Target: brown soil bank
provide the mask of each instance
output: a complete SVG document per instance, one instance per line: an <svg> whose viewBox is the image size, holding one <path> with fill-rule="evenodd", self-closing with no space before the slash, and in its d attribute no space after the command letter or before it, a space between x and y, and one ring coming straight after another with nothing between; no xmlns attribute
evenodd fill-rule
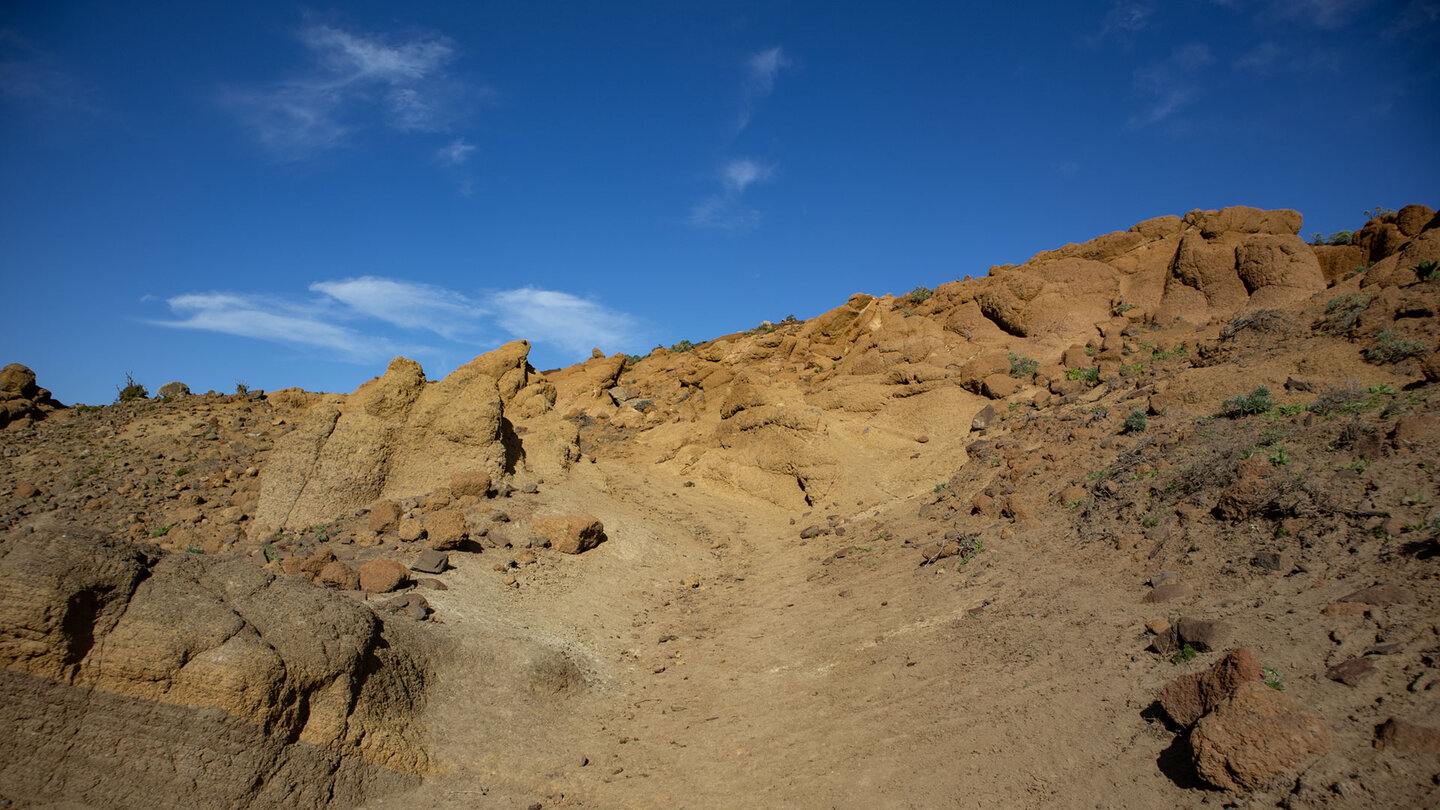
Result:
<svg viewBox="0 0 1440 810"><path fill-rule="evenodd" d="M1156 219L969 280L894 296L859 295L815 320L774 322L702 343L537 372L519 340L435 382L404 358L352 394L187 395L78 410L55 404L22 365L0 375L8 420L0 441L0 798L20 807L1156 807L1416 807L1440 805L1440 417L1439 413L1440 220L1419 205L1366 222L1348 245L1305 245L1296 212L1235 208Z"/></svg>

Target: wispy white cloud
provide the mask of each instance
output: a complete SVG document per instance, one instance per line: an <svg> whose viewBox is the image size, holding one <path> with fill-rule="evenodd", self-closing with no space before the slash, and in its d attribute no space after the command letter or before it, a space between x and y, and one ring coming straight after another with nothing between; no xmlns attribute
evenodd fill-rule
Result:
<svg viewBox="0 0 1440 810"><path fill-rule="evenodd" d="M781 70L790 67L793 62L781 47L776 46L751 54L746 61L746 77L742 92L742 108L736 128L737 132L744 129L750 123L760 102L773 92L776 80Z"/></svg>
<svg viewBox="0 0 1440 810"><path fill-rule="evenodd" d="M569 293L530 287L470 295L436 285L381 277L367 276L312 283L308 289L319 297L289 297L216 292L191 293L166 299L173 318L150 320L154 326L208 331L286 344L324 349L347 362L370 363L400 354L434 357L464 347L469 350L500 342L500 333L553 347L582 359L593 346L631 346L637 338L637 325L630 315ZM403 338L404 332L435 335L448 342L448 347ZM403 330L399 338L376 333L390 326Z"/></svg>
<svg viewBox="0 0 1440 810"><path fill-rule="evenodd" d="M435 35L399 40L381 35L361 34L326 25L311 25L298 32L298 40L307 49L309 63L294 75L265 85L230 88L222 93L221 101L267 150L284 159L300 159L344 144L357 130L380 125L404 133L447 133L468 111L470 100L486 91L467 86L449 70L455 55L453 43L446 37Z"/></svg>
<svg viewBox="0 0 1440 810"><path fill-rule="evenodd" d="M633 342L636 330L634 321L630 316L568 293L526 287L492 294L489 298L497 324L512 336L528 338L533 342L550 344L565 351L577 354L587 352L594 347L612 347Z"/></svg>
<svg viewBox="0 0 1440 810"><path fill-rule="evenodd" d="M349 362L366 363L381 361L402 353L423 354L432 351L425 347L403 347L386 338L365 334L357 330L329 322L322 307L288 302L268 297L219 292L178 295L166 301L177 320L152 320L152 324L166 327L207 331L291 345L309 346L327 350Z"/></svg>
<svg viewBox="0 0 1440 810"><path fill-rule="evenodd" d="M1207 45L1195 43L1182 46L1174 50L1168 59L1142 68L1135 72L1134 81L1137 92L1146 99L1144 107L1132 115L1127 124L1132 127L1144 127L1154 125L1171 118L1199 95L1194 76L1199 70L1212 62L1213 58Z"/></svg>
<svg viewBox="0 0 1440 810"><path fill-rule="evenodd" d="M476 146L459 137L437 151L437 157L442 163L452 166L459 166L468 162L471 154L476 150Z"/></svg>
<svg viewBox="0 0 1440 810"><path fill-rule="evenodd" d="M487 313L484 307L460 293L439 286L372 276L317 282L309 286L310 291L324 294L359 314L375 318L402 328L428 330L451 340L459 340L478 331L481 320Z"/></svg>
<svg viewBox="0 0 1440 810"><path fill-rule="evenodd" d="M756 226L760 218L759 212L742 205L742 195L750 186L769 180L773 174L773 167L748 158L738 158L727 162L720 174L722 192L707 197L692 207L688 220L692 226L728 230L743 230Z"/></svg>
<svg viewBox="0 0 1440 810"><path fill-rule="evenodd" d="M742 194L746 188L755 183L768 180L773 173L772 168L758 163L748 158L741 158L729 162L725 167L723 174L723 181L727 191L736 195Z"/></svg>

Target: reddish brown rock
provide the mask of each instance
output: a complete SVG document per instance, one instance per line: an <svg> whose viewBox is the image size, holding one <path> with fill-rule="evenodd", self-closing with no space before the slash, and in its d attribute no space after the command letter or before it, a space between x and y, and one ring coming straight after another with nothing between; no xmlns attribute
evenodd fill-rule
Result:
<svg viewBox="0 0 1440 810"><path fill-rule="evenodd" d="M487 473L482 471L470 471L453 476L450 485L451 493L458 497L469 496L485 497L490 491L492 484L491 476Z"/></svg>
<svg viewBox="0 0 1440 810"><path fill-rule="evenodd" d="M1159 701L1166 714L1179 725L1190 726L1235 692L1241 684L1261 680L1264 672L1247 648L1237 648L1218 661L1208 670L1182 675L1168 683L1161 691Z"/></svg>
<svg viewBox="0 0 1440 810"><path fill-rule="evenodd" d="M1400 585L1384 583L1353 592L1341 598L1339 602L1354 602L1372 605L1409 604L1415 601L1414 592Z"/></svg>
<svg viewBox="0 0 1440 810"><path fill-rule="evenodd" d="M468 523L462 511L451 507L423 517L424 534L430 547L436 550L452 550L460 547L468 537Z"/></svg>
<svg viewBox="0 0 1440 810"><path fill-rule="evenodd" d="M403 586L409 581L409 574L405 566L393 560L385 559L376 559L368 562L361 566L358 573L360 588L369 593L387 593Z"/></svg>
<svg viewBox="0 0 1440 810"><path fill-rule="evenodd" d="M1426 754L1431 756L1440 755L1440 729L1423 726L1396 719L1392 717L1376 728L1375 747L1382 750L1389 750L1400 753Z"/></svg>
<svg viewBox="0 0 1440 810"><path fill-rule="evenodd" d="M1141 600L1146 603L1159 603L1190 596L1192 592L1187 586L1179 583L1164 583L1156 586Z"/></svg>
<svg viewBox="0 0 1440 810"><path fill-rule="evenodd" d="M1378 669L1369 659L1361 657L1349 659L1327 669L1326 678L1353 687L1365 680L1380 673Z"/></svg>
<svg viewBox="0 0 1440 810"><path fill-rule="evenodd" d="M368 524L371 531L379 533L396 529L400 516L400 509L394 501L381 501L372 506L368 518Z"/></svg>
<svg viewBox="0 0 1440 810"><path fill-rule="evenodd" d="M532 524L532 533L550 540L553 549L568 554L577 554L592 548L605 540L603 524L593 516L589 515L536 517Z"/></svg>
<svg viewBox="0 0 1440 810"><path fill-rule="evenodd" d="M398 524L397 531L397 535L400 540L407 542L413 542L420 539L425 536L425 532L424 525L420 518L401 518Z"/></svg>
<svg viewBox="0 0 1440 810"><path fill-rule="evenodd" d="M1204 779L1220 788L1238 791L1265 788L1279 775L1302 768L1325 754L1332 744L1333 735L1319 715L1301 706L1295 699L1260 682L1249 682L1239 686L1232 695L1199 721L1191 734L1191 745L1197 772Z"/></svg>
<svg viewBox="0 0 1440 810"><path fill-rule="evenodd" d="M360 579L358 573L346 563L335 560L325 565L319 572L317 580L322 585L343 590L358 590L360 586Z"/></svg>

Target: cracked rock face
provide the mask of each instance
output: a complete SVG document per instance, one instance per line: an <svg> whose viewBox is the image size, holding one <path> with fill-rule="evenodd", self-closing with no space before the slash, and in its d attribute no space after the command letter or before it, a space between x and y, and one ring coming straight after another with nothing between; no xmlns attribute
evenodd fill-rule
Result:
<svg viewBox="0 0 1440 810"><path fill-rule="evenodd" d="M373 786L412 780L429 766L412 721L426 677L426 663L364 606L293 577L277 577L242 560L222 560L194 554L167 554L98 536L42 531L9 534L0 544L0 724L15 731L0 738L0 794L92 799L110 807L127 796L150 806L269 806L272 802L333 795L359 800Z"/></svg>

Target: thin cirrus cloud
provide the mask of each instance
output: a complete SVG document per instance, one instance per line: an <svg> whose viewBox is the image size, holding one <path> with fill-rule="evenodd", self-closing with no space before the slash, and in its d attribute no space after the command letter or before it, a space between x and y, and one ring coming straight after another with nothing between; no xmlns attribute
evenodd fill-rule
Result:
<svg viewBox="0 0 1440 810"><path fill-rule="evenodd" d="M401 341L374 332L382 324L412 333L429 333L449 343L475 346L497 342L497 331L571 354L580 354L595 346L631 345L637 338L637 325L631 316L569 293L525 287L473 297L439 286L374 276L315 282L308 289L319 296L301 299L222 292L191 293L166 299L173 319L149 321L155 326L206 331L320 349L345 362L372 363L401 354L436 357L446 349L428 342Z"/></svg>
<svg viewBox="0 0 1440 810"><path fill-rule="evenodd" d="M298 39L307 51L308 63L288 78L260 85L230 88L222 93L221 102L266 149L281 159L296 160L346 144L357 131L379 125L403 133L443 133L451 131L466 112L467 102L485 90L468 87L449 68L456 54L451 40L439 35L398 40L386 36L361 34L326 25L311 25L298 32Z"/></svg>
<svg viewBox="0 0 1440 810"><path fill-rule="evenodd" d="M1209 49L1205 44L1193 43L1176 48L1167 60L1140 68L1135 72L1134 82L1137 93L1146 99L1144 107L1131 116L1127 123L1130 127L1141 128L1161 123L1173 117L1197 97L1196 75L1199 70L1214 61Z"/></svg>
<svg viewBox="0 0 1440 810"><path fill-rule="evenodd" d="M720 174L722 192L707 197L692 207L688 221L692 226L728 230L742 230L756 226L760 218L760 212L743 205L742 196L748 187L769 180L774 172L773 167L759 163L747 157L729 161L723 168Z"/></svg>
<svg viewBox="0 0 1440 810"><path fill-rule="evenodd" d="M747 230L758 225L761 216L759 211L742 203L742 196L749 187L768 180L774 175L774 167L749 158L728 159L719 173L720 190L703 198L691 207L687 220L692 227L725 230ZM779 45L750 54L745 60L741 111L735 130L736 137L752 122L760 102L773 93L779 73L793 64L791 57Z"/></svg>
<svg viewBox="0 0 1440 810"><path fill-rule="evenodd" d="M750 123L760 102L773 92L777 77L781 70L791 66L791 60L781 47L776 46L751 54L746 61L746 78L742 92L742 108L737 124L737 132L744 129Z"/></svg>

